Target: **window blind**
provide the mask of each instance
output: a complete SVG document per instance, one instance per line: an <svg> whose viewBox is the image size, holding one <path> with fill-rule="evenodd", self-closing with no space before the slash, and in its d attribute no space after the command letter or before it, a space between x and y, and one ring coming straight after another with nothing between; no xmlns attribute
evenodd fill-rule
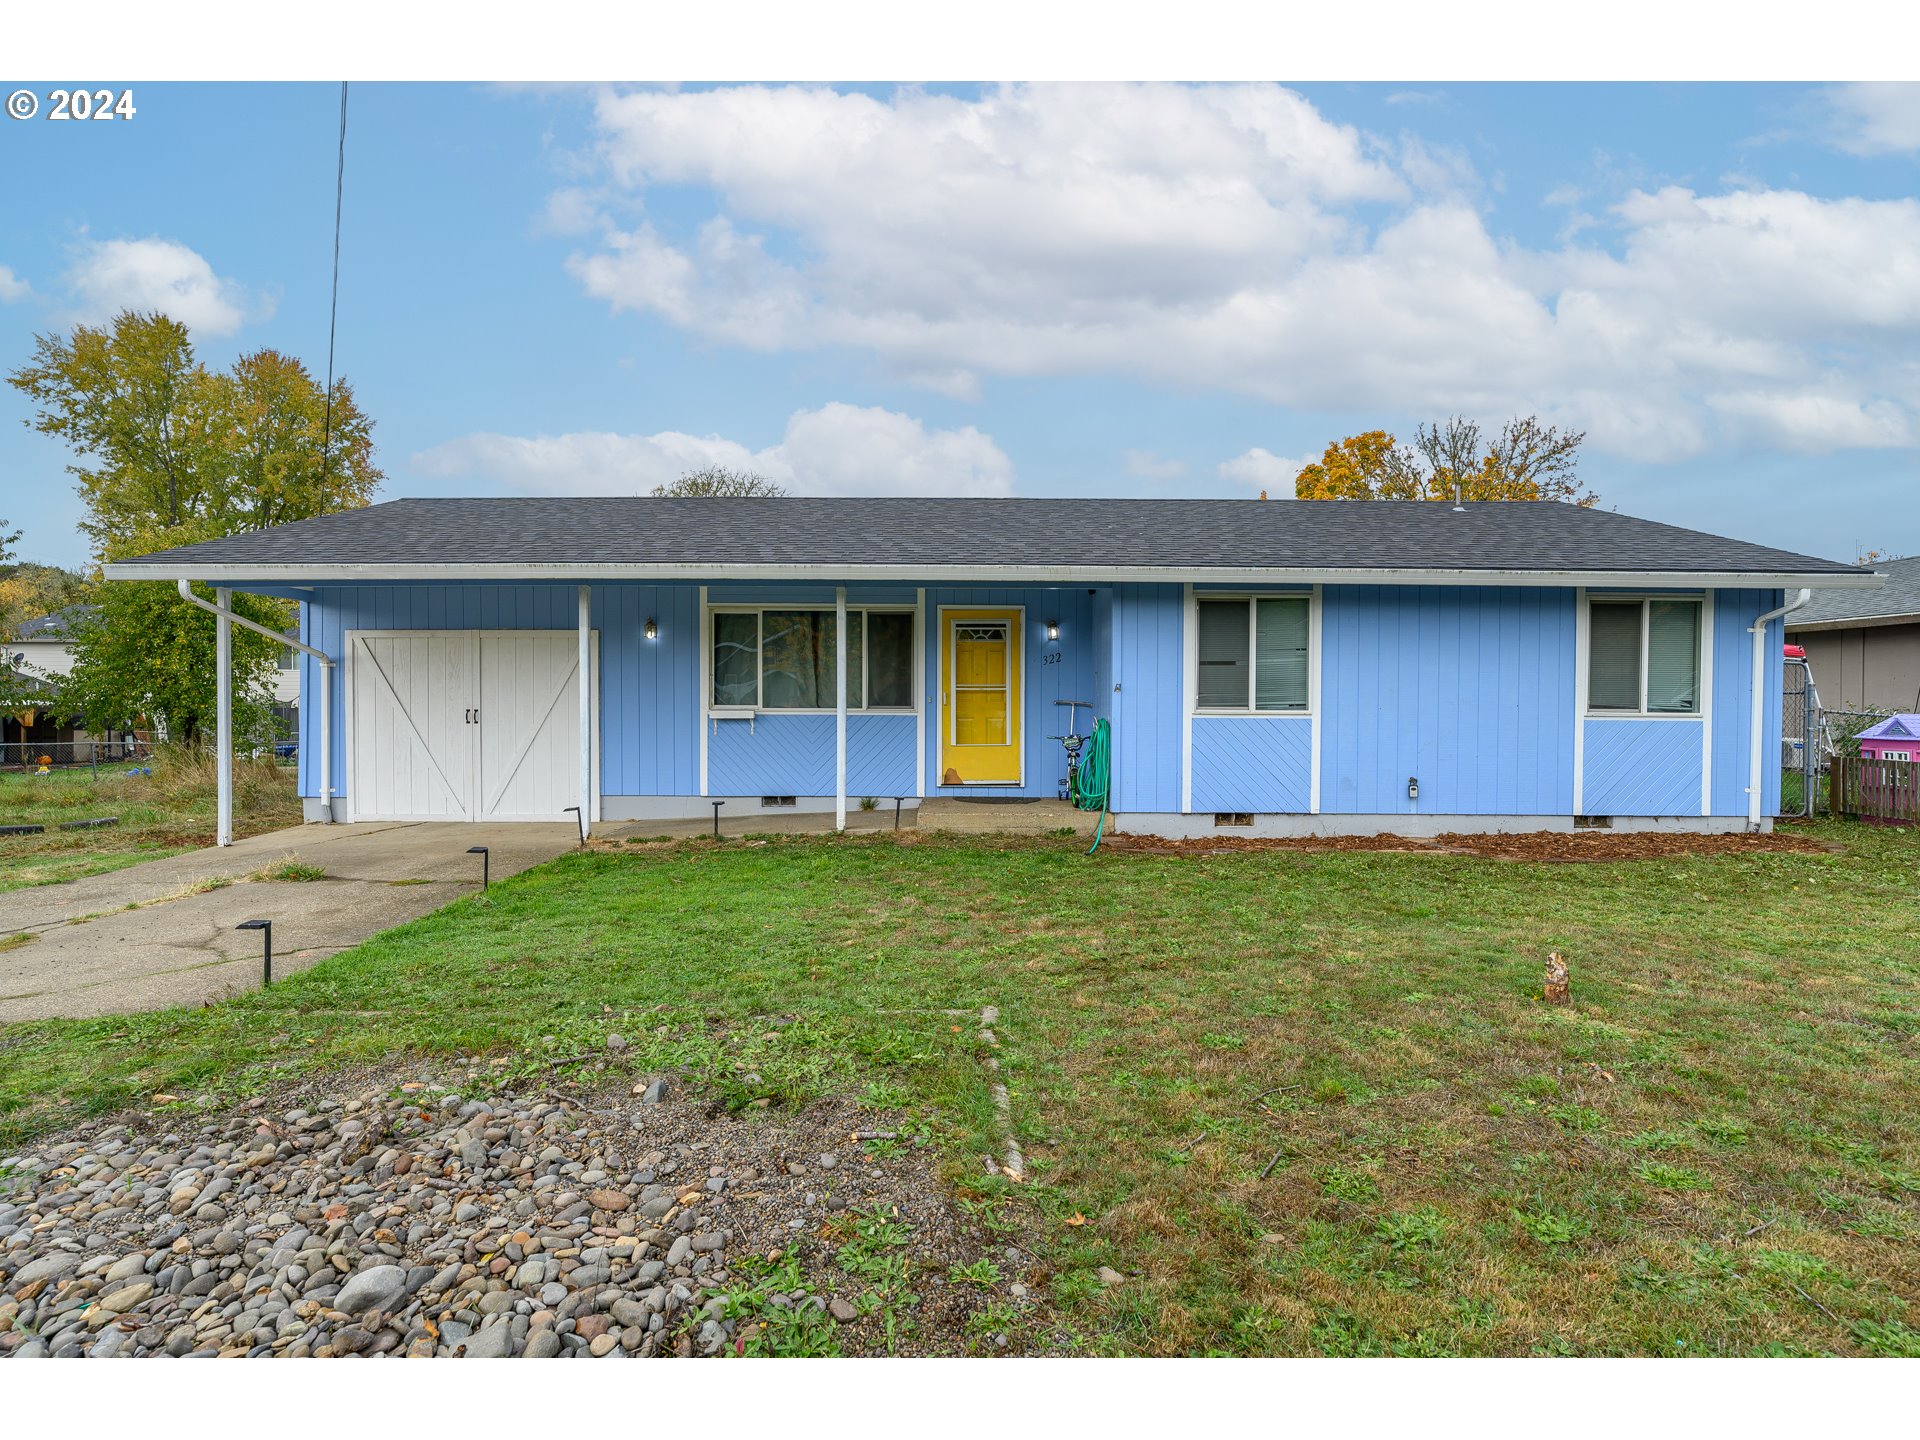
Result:
<svg viewBox="0 0 1920 1440"><path fill-rule="evenodd" d="M1197 637L1198 659L1197 703L1200 708L1247 708L1249 701L1249 677L1250 607L1245 599L1229 601L1202 601L1197 604Z"/></svg>
<svg viewBox="0 0 1920 1440"><path fill-rule="evenodd" d="M1260 710L1306 709L1308 704L1308 667L1307 662L1309 601L1305 598L1264 598L1256 601L1255 646L1255 709Z"/></svg>
<svg viewBox="0 0 1920 1440"><path fill-rule="evenodd" d="M1625 603L1594 603L1590 611L1588 701L1590 708L1638 711L1641 697L1641 603Z"/></svg>
<svg viewBox="0 0 1920 1440"><path fill-rule="evenodd" d="M1701 605L1695 601L1652 600L1649 604L1647 672L1647 708L1650 713L1693 713L1699 708Z"/></svg>

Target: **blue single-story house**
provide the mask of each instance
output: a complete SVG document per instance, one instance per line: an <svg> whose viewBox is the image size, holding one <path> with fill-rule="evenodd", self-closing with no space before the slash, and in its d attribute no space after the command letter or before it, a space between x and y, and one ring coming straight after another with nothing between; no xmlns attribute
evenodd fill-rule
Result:
<svg viewBox="0 0 1920 1440"><path fill-rule="evenodd" d="M374 820L647 819L789 807L844 811L850 797L1053 797L1061 785L1067 700L1110 722L1113 823L1132 832L1304 834L1649 827L1710 831L1768 827L1778 801L1782 614L1807 588L1876 584L1871 570L1568 504L915 498L405 499L112 564L108 578L195 582L301 602L300 786L310 820Z"/></svg>

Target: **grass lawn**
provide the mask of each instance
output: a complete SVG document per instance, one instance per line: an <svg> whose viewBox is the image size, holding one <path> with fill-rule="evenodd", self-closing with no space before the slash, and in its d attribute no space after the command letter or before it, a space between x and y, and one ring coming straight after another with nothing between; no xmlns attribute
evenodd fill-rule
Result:
<svg viewBox="0 0 1920 1440"><path fill-rule="evenodd" d="M164 752L151 763L152 775L129 775L130 763L102 764L97 774L85 768L57 770L45 776L14 770L0 773L0 825L44 824L46 833L28 836L0 836L0 891L75 879L212 844L215 830L215 770L209 756ZM292 767L261 760L237 765L235 834L243 836L301 823ZM60 822L117 815L117 826L62 832Z"/></svg>
<svg viewBox="0 0 1920 1440"><path fill-rule="evenodd" d="M163 1091L194 1101L267 1090L291 1073L421 1051L509 1075L594 1049L610 1028L633 1040L636 1069L685 1063L734 1104L838 1092L917 1107L936 1124L965 1204L1006 1221L1041 1260L1051 1307L1024 1342L1109 1353L1525 1354L1920 1353L1920 834L1821 825L1847 852L1553 866L1438 855L1258 852L1205 856L1081 855L1075 842L919 836L660 845L563 857L251 996L205 1009L0 1030L0 1155L26 1135ZM994 1003L1030 1184L981 1177L994 1116L973 1022L943 1012ZM1571 961L1574 1004L1540 1004L1542 957L1555 948ZM1101 1264L1130 1277L1103 1288Z"/></svg>

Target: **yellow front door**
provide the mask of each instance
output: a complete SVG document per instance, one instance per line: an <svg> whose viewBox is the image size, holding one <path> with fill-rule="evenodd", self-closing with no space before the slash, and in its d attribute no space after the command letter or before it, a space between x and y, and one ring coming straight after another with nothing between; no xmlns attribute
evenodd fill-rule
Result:
<svg viewBox="0 0 1920 1440"><path fill-rule="evenodd" d="M941 784L1017 786L1022 783L1021 726L1021 634L1018 612L983 610L944 610L941 660Z"/></svg>

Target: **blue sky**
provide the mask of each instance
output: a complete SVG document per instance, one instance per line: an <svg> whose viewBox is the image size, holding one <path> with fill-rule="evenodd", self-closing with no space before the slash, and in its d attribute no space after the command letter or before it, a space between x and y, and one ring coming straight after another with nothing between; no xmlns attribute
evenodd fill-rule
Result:
<svg viewBox="0 0 1920 1440"><path fill-rule="evenodd" d="M523 89L365 84L351 90L338 363L375 419L386 494L633 493L707 460L754 466L798 490L828 493L1288 494L1296 465L1342 434L1464 412L1490 426L1527 411L1588 431L1583 478L1619 509L1822 554L1920 550L1920 87L1416 85ZM325 365L337 88L324 85L136 85L133 121L0 123L0 360L10 369L29 355L33 335L130 304L173 309L213 364L269 344ZM61 448L24 429L24 397L0 393L0 516L24 531L22 555L72 565L86 556Z"/></svg>

